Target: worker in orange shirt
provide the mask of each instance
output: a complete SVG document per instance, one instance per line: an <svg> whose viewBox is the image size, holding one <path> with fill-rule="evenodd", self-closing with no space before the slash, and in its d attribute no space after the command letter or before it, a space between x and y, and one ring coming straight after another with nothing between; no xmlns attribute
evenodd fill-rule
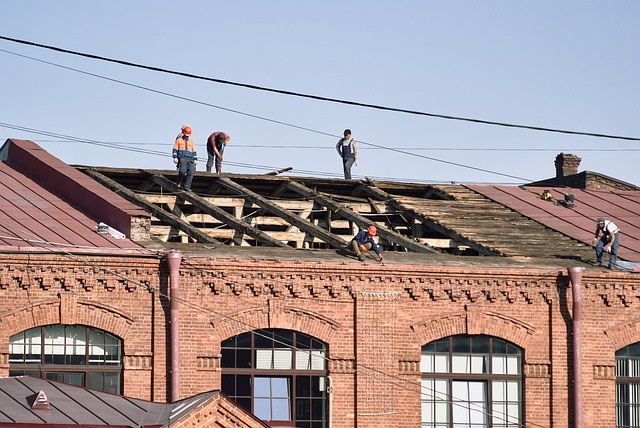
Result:
<svg viewBox="0 0 640 428"><path fill-rule="evenodd" d="M186 190L190 190L194 173L197 165L197 154L193 140L191 138L192 131L190 127L186 125L181 128L181 132L176 138L172 152L173 159L178 171L178 186Z"/></svg>

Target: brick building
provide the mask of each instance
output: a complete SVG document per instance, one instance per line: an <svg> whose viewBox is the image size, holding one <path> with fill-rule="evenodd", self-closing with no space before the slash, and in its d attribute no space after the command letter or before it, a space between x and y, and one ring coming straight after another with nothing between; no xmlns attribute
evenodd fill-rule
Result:
<svg viewBox="0 0 640 428"><path fill-rule="evenodd" d="M575 188L576 205L573 210L541 200L534 186L523 189L503 186L432 186L298 178L195 175L192 194L173 188L174 173L167 171L133 171L67 166L30 142L10 139L0 151L3 201L0 261L0 376L30 375L156 402L173 402L217 389L272 426L327 427L475 427L593 427L638 426L640 339L640 276L634 271L606 270L591 266L594 219L602 215L615 220L622 230L621 259L640 262L640 194L633 190L613 190L597 196L625 200L611 213L591 200L593 192ZM377 224L385 263L360 262L342 248L355 231L371 223ZM97 227L102 222L114 231Z"/></svg>

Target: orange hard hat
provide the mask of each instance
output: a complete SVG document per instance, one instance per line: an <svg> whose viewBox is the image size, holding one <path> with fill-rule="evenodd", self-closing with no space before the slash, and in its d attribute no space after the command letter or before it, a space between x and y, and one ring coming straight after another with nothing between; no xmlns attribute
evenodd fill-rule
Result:
<svg viewBox="0 0 640 428"><path fill-rule="evenodd" d="M376 226L372 225L368 227L368 232L370 235L375 236L377 232L377 230Z"/></svg>
<svg viewBox="0 0 640 428"><path fill-rule="evenodd" d="M190 127L186 125L185 125L181 127L182 131L185 135L191 135L192 131Z"/></svg>

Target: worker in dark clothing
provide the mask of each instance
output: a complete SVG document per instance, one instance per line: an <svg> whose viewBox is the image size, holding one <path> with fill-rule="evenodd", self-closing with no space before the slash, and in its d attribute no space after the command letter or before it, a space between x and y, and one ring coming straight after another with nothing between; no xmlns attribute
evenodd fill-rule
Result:
<svg viewBox="0 0 640 428"><path fill-rule="evenodd" d="M221 174L221 170L224 150L227 144L230 139L229 135L223 132L214 132L209 137L207 141L207 146L208 160L206 166L206 171L211 172L213 166L215 165L215 170L217 174Z"/></svg>
<svg viewBox="0 0 640 428"><path fill-rule="evenodd" d="M345 179L351 179L351 168L353 165L358 166L358 150L357 143L351 136L351 130L347 129L343 132L344 138L341 138L336 145L336 149L342 158L344 175Z"/></svg>
<svg viewBox="0 0 640 428"><path fill-rule="evenodd" d="M186 190L190 190L194 173L196 168L197 160L197 154L193 140L190 138L192 131L190 127L185 125L181 128L181 132L177 137L173 146L172 155L174 162L177 166L178 172L178 186Z"/></svg>
<svg viewBox="0 0 640 428"><path fill-rule="evenodd" d="M609 220L606 221L602 218L598 218L596 222L597 225L593 242L596 246L596 253L597 261L599 266L604 266L603 258L604 252L610 253L609 261L607 267L611 269L616 262L617 255L619 244L619 235L620 231L616 224ZM602 233L602 237L599 238L600 233Z"/></svg>
<svg viewBox="0 0 640 428"><path fill-rule="evenodd" d="M373 238L377 234L377 230L376 226L372 225L365 230L361 230L352 240L349 247L353 250L360 261L364 261L365 258L363 253L365 253L372 249L376 254L378 258L378 261L383 261L383 256L381 251Z"/></svg>

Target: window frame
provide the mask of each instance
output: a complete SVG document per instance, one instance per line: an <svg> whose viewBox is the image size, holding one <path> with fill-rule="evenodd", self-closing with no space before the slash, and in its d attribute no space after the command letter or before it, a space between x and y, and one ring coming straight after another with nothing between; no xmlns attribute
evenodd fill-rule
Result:
<svg viewBox="0 0 640 428"><path fill-rule="evenodd" d="M481 411L484 416L484 424L467 426L506 427L520 427L526 425L524 395L525 380L523 372L524 354L522 349L504 339L487 335L469 335L464 334L448 336L422 345L420 366L421 378L421 427L453 427L456 406L453 402L468 403L468 401L456 400L452 392L456 384L463 382L469 384L481 382L484 386L484 407ZM509 387L508 383L517 382L517 422L495 421L493 419L506 419L510 413L503 417L497 415L495 408L498 404L505 408L513 407L513 400L508 395L498 402L494 397L496 387L502 382L505 391ZM506 373L493 373L493 364L499 360L495 357L504 357L504 366ZM428 390L427 381L434 385L439 384L441 389L446 390L445 402L437 397L438 388ZM469 340L468 349L456 351L454 341L460 339ZM508 373L514 368L513 364L509 365L509 355L518 357L517 373ZM467 371L456 370L463 358L468 358ZM436 416L443 412L446 405L446 421L435 421ZM474 356L484 358L481 371L478 370L478 361L474 364ZM485 351L474 350L473 338L478 342L487 341L476 348L485 349ZM433 356L433 363L424 362L425 356ZM495 352L494 348L504 346L505 352ZM431 416L425 423L425 412L431 410ZM443 357L447 357L446 372L443 368ZM473 413L472 407L467 405L463 408ZM441 357L438 363L436 356ZM433 370L425 372L425 368ZM462 426L456 422L456 426Z"/></svg>
<svg viewBox="0 0 640 428"><path fill-rule="evenodd" d="M616 428L640 427L640 342L636 342L620 349L615 352L616 400ZM621 402L620 399L623 395L627 398L627 402ZM635 368L628 365L635 360ZM635 402L632 402L632 397L636 397Z"/></svg>
<svg viewBox="0 0 640 428"><path fill-rule="evenodd" d="M24 330L11 336L9 340L10 351L9 360L9 376L16 376L24 375L66 383L96 390L104 391L121 395L124 387L123 380L124 367L123 360L124 341L107 331L80 324L49 324ZM22 334L22 342L15 345L23 347L23 354L13 353L13 339ZM98 346L103 350L103 360L102 364L96 364L96 354L91 353L92 348ZM67 332L71 330L78 330L83 333L81 338L82 344L74 342L75 337L70 337ZM65 382L57 377L68 378L74 375L79 375L83 378L80 386L77 382ZM115 364L108 361L106 349L116 350L117 357ZM39 359L28 357L35 357L36 353L27 353L28 348L39 348ZM48 330L54 330L62 327L62 335L48 335ZM96 345L93 334L97 332L102 338L102 343ZM114 373L118 375L117 384L113 385L106 380L113 377ZM84 348L84 354L67 353L78 348ZM63 348L63 353L46 353L58 348ZM39 338L39 343L29 343L28 339ZM22 355L22 362L16 361L16 355ZM81 359L82 363L70 363L74 359ZM101 381L96 383L96 375L101 375Z"/></svg>
<svg viewBox="0 0 640 428"><path fill-rule="evenodd" d="M225 339L221 344L221 390L249 412L256 414L256 398L255 391L256 379L277 379L286 378L289 386L289 420L265 420L265 422L278 422L289 421L297 424L295 426L327 427L329 415L329 396L327 392L327 370L328 347L325 343L309 335L292 330L280 329L257 329ZM305 411L308 418L298 418L298 405L302 405L301 411ZM307 395L300 394L300 388L305 389L308 385ZM279 400L283 397L271 397L271 406L273 409L274 399ZM285 356L282 350L290 350L290 357ZM299 364L306 365L305 369L297 368ZM322 369L318 368L318 361L322 361ZM244 358L241 362L237 361L239 355ZM233 367L229 367L232 360L231 353L233 354ZM284 368L283 361L288 363L288 368ZM241 375L242 386L237 382ZM304 362L306 358L303 354L308 354L308 361ZM258 351L271 351L270 358L266 352ZM316 418L318 414L322 415L322 419ZM233 386L231 386L231 377L233 377ZM249 362L244 361L249 355ZM248 380L248 389L245 384ZM231 388L233 393L228 393ZM257 397L263 399L267 397Z"/></svg>

